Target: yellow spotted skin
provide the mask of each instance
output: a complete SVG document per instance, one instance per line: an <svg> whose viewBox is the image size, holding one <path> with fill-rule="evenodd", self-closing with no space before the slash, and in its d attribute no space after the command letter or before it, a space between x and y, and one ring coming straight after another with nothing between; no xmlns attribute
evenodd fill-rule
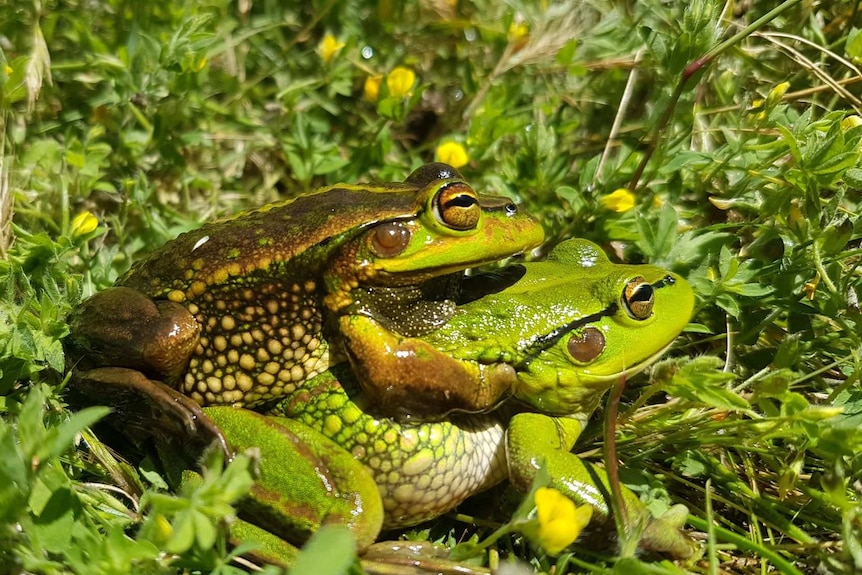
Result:
<svg viewBox="0 0 862 575"><path fill-rule="evenodd" d="M369 469L380 491L384 508L384 528L406 527L431 519L452 509L467 498L504 480L507 476L503 423L497 415L472 416L435 423L401 424L387 418L370 415L368 408L352 400L357 392L350 377L336 368L301 385L293 395L281 402L273 413L299 421L338 443ZM346 390L339 384L339 379L350 387Z"/></svg>
<svg viewBox="0 0 862 575"><path fill-rule="evenodd" d="M321 337L322 319L316 304L313 281L302 285L281 286L277 283L269 283L256 288L246 287L240 290L222 287L206 292L187 307L202 328L198 346L194 351L181 384L181 390L202 405L255 405L293 392L297 383L328 369L328 350Z"/></svg>
<svg viewBox="0 0 862 575"><path fill-rule="evenodd" d="M370 192L356 185L333 188L208 224L182 235L136 264L116 285L132 288L153 299L164 298L185 307L200 328L199 344L191 351L186 369L178 374L154 374L202 405L231 405L253 407L292 392L298 382L327 370L330 364L329 349L323 336L324 324L319 280L329 260L344 245L362 232L356 221L372 221L386 215L415 212L416 186L393 184L382 189L393 193ZM357 195L362 196L362 206L351 211L343 208L357 203ZM152 336L167 338L163 332Z"/></svg>

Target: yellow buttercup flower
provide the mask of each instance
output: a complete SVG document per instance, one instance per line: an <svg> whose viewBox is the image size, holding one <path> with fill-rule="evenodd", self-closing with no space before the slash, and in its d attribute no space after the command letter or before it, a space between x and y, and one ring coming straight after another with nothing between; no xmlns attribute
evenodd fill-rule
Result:
<svg viewBox="0 0 862 575"><path fill-rule="evenodd" d="M12 74L13 70L14 69L10 66L6 65L4 69L5 72L7 76Z"/></svg>
<svg viewBox="0 0 862 575"><path fill-rule="evenodd" d="M370 76L366 78L363 90L363 99L370 103L376 103L379 97L379 91L382 78L381 74L376 76Z"/></svg>
<svg viewBox="0 0 862 575"><path fill-rule="evenodd" d="M74 237L84 236L94 231L98 225L98 220L89 210L78 214L71 222L71 230Z"/></svg>
<svg viewBox="0 0 862 575"><path fill-rule="evenodd" d="M538 523L538 529L537 536L538 542L549 554L558 554L575 541L583 529L588 525L592 515L592 507L585 505L578 508L573 501L556 489L541 486L535 493L535 501Z"/></svg>
<svg viewBox="0 0 862 575"><path fill-rule="evenodd" d="M449 141L439 145L436 149L435 154L438 161L446 163L457 169L466 165L469 161L469 157L465 148L459 143L453 141Z"/></svg>
<svg viewBox="0 0 862 575"><path fill-rule="evenodd" d="M317 51L323 62L327 64L332 60L336 53L342 49L346 44L338 41L332 34L326 34L321 40L317 47Z"/></svg>
<svg viewBox="0 0 862 575"><path fill-rule="evenodd" d="M389 73L386 80L389 95L395 97L404 97L409 95L412 89L416 79L416 75L412 69L402 66L398 66Z"/></svg>
<svg viewBox="0 0 862 575"><path fill-rule="evenodd" d="M814 278L805 283L803 287L803 292L809 301L813 301L815 298L817 288L821 279L819 274L816 274Z"/></svg>
<svg viewBox="0 0 862 575"><path fill-rule="evenodd" d="M778 84L773 88L769 92L766 99L766 108L769 109L773 108L779 103L790 87L790 83L785 81Z"/></svg>
<svg viewBox="0 0 862 575"><path fill-rule="evenodd" d="M610 194L600 198L599 203L605 208L620 213L626 212L634 207L635 203L635 197L632 192L625 188L619 188Z"/></svg>
<svg viewBox="0 0 862 575"><path fill-rule="evenodd" d="M513 21L509 27L507 36L509 41L516 41L521 40L527 37L529 33L529 27L525 23L521 22L517 22Z"/></svg>

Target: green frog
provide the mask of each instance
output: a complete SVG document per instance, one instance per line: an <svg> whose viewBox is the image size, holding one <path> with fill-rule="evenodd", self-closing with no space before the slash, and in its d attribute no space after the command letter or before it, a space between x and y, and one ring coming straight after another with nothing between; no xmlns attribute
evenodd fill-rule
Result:
<svg viewBox="0 0 862 575"><path fill-rule="evenodd" d="M260 448L262 473L246 503L246 516L258 526L239 523L238 530L261 528L298 543L319 525L336 521L350 526L360 548L372 543L380 529L410 526L442 514L469 497L506 479L526 491L543 464L551 478L551 484L578 502L594 506L594 517L608 518L606 476L569 452L604 391L622 376L641 370L664 352L689 321L694 305L693 291L681 277L650 265L613 265L598 247L583 240L568 240L555 248L546 261L507 267L502 273L476 279L479 297L460 306L448 323L423 337L407 339L443 351L476 375L476 385L483 385L481 374L492 366L513 373L512 399L487 414L452 414L436 422L399 422L375 415L378 408L362 391L350 367L345 363L302 383L268 415L223 407L205 408L206 414L218 425L235 449ZM693 554L692 542L678 530L686 514L679 509L663 518L652 518L634 494L625 490L626 524L632 529L644 524L642 547L684 558Z"/></svg>
<svg viewBox="0 0 862 575"><path fill-rule="evenodd" d="M544 239L541 226L506 198L477 194L453 167L438 163L417 168L403 183L340 184L208 224L179 236L134 265L113 287L94 295L73 312L65 351L76 369L71 390L79 397L112 405L123 412L124 424L162 437L198 435L206 440L220 432L199 410L202 405L230 405L256 408L299 390L302 382L328 370L341 357L335 317L359 314L384 331L398 325L412 337L435 329L447 321L455 309L450 293L465 268L492 262L535 247ZM388 290L399 296L387 297Z"/></svg>

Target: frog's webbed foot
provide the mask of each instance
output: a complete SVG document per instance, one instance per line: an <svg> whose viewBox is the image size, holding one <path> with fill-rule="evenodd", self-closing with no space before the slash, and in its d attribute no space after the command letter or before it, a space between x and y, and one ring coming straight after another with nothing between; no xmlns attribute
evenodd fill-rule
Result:
<svg viewBox="0 0 862 575"><path fill-rule="evenodd" d="M131 435L132 439L151 438L156 442L179 442L184 452L195 455L214 442L229 458L232 454L221 431L193 400L161 382L148 378L139 371L127 368L105 367L73 373L69 388L70 400L74 403L85 405L101 404L112 406L114 413L109 416L109 423L122 432Z"/></svg>
<svg viewBox="0 0 862 575"><path fill-rule="evenodd" d="M510 480L522 490L526 490L535 478L542 461L551 480L551 484L579 504L590 504L594 510L593 519L609 524L610 506L608 500L611 490L608 477L603 470L589 465L570 451L581 431L581 423L575 418L556 418L534 413L519 413L510 420L507 438ZM688 509L682 505L675 506L660 517L653 516L633 492L622 486L621 494L626 511L627 532L641 535L638 545L644 549L687 560L697 552L697 545L681 530L688 516Z"/></svg>
<svg viewBox="0 0 862 575"><path fill-rule="evenodd" d="M492 571L488 568L470 565L448 559L449 549L442 545L424 541L382 541L369 546L361 555L361 565L365 572L374 575L428 575L432 574L451 575L489 575Z"/></svg>

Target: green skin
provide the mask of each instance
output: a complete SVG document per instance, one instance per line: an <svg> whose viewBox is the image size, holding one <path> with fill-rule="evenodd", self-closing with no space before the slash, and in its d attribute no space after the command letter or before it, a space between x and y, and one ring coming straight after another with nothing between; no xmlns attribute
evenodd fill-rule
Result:
<svg viewBox="0 0 862 575"><path fill-rule="evenodd" d="M114 286L88 299L70 317L70 336L65 343L67 356L76 369L71 387L82 402L108 403L122 412L123 425L151 435L196 437L202 444L221 434L199 409L203 405L259 406L295 392L304 380L326 371L344 356L335 318L358 313L388 334L395 305L379 297L393 290L401 294L399 319L408 318L410 335L434 330L451 316L455 304L444 297L428 298L448 285L447 275L528 250L543 240L542 227L505 198L477 195L454 169L444 164L430 164L415 171L405 182L370 185L338 185L211 223L178 237L133 266Z"/></svg>
<svg viewBox="0 0 862 575"><path fill-rule="evenodd" d="M606 476L569 452L603 392L623 375L637 372L656 359L688 323L693 309L694 295L683 278L649 265L613 265L595 245L582 240L570 240L557 247L546 261L510 267L525 274L519 279L493 280L508 288L463 305L444 327L420 339L447 353L476 374L479 387L484 367L504 364L515 373L514 397L529 408L499 409L488 414L454 415L436 422L402 423L378 416L347 365L312 378L279 404L277 419L249 411L215 407L205 409L236 449L260 448L262 475L249 500L253 512L245 515L272 532L299 542L320 524L335 522L350 525L360 548L370 544L382 528L405 527L438 516L471 496L507 478L526 491L543 463L554 486L579 503L591 504L600 520L608 517ZM693 554L693 543L678 530L687 515L681 505L663 518L652 518L633 493L623 490L627 527L645 526L640 546L684 558ZM264 512L262 523L255 518L272 502L285 498L284 512ZM339 449L347 466L335 472L332 462ZM271 559L283 552L270 541ZM534 410L568 416L553 417Z"/></svg>

